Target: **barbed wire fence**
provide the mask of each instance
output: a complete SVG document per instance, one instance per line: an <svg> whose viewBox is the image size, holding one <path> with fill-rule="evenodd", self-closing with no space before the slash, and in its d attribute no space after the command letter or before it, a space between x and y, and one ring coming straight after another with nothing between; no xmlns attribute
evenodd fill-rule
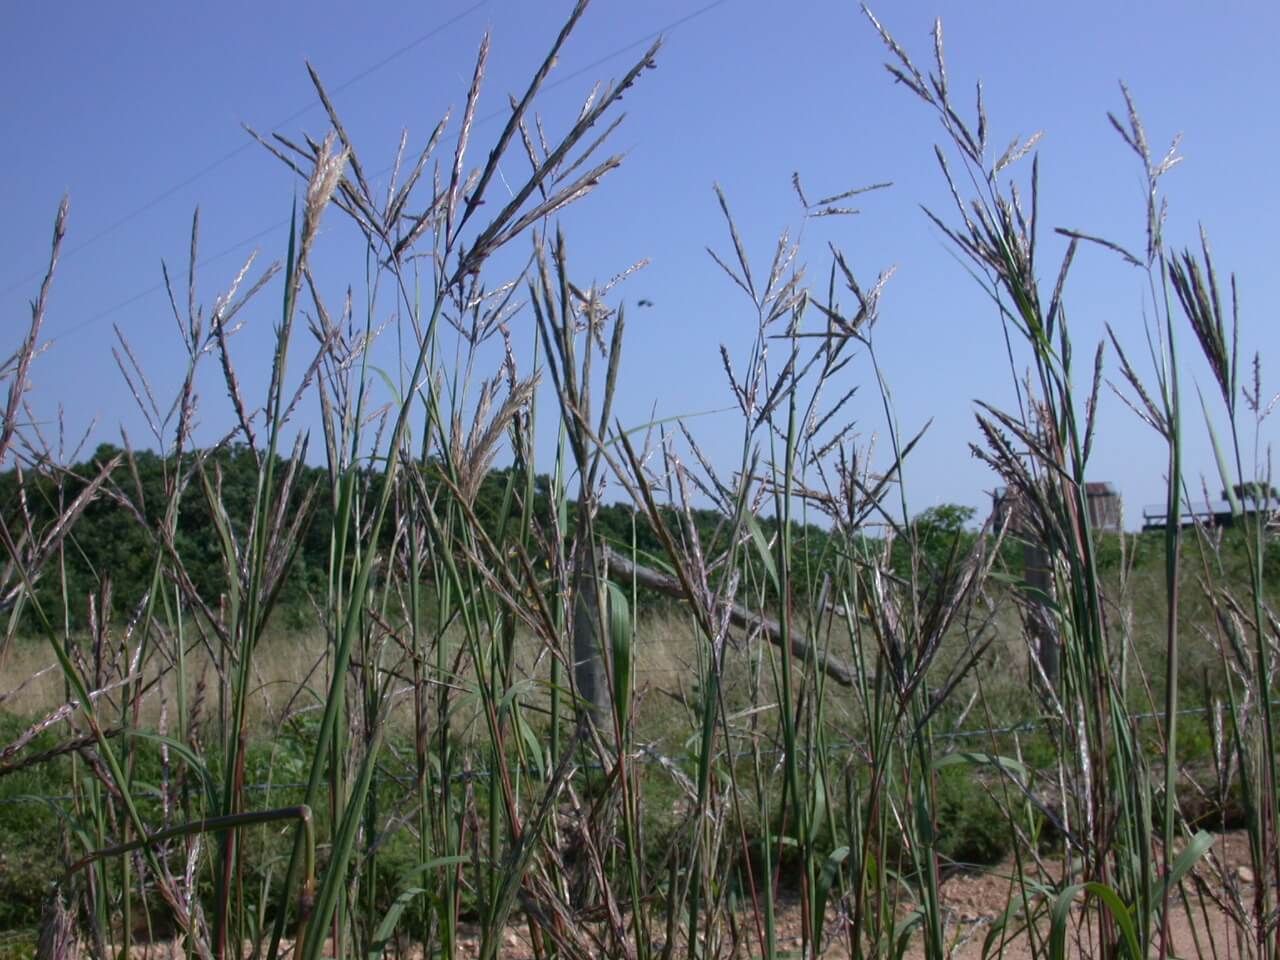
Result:
<svg viewBox="0 0 1280 960"><path fill-rule="evenodd" d="M1043 720L1031 718L1020 722L997 727L972 728L935 734L935 741L953 742L1041 732L1046 724ZM673 764L679 769L679 760L658 752L653 743L643 744L631 759L632 763L667 767ZM69 795L0 797L0 805L66 803L75 798ZM267 782L245 783L244 789L250 793L306 789L306 782ZM451 782L484 781L493 775L496 768L489 767L461 771L451 776ZM827 744L827 750L846 755L854 752L863 744L851 739ZM410 786L417 781L413 777L382 774L375 776L375 784L395 784ZM1176 712L1180 716L1204 716L1216 712L1217 707L1187 707ZM1143 722L1164 719L1165 713L1154 711L1132 714L1130 719ZM135 796L163 800L164 793L153 787L143 787L135 791ZM539 767L508 767L509 773L525 775L539 772ZM760 750L761 755L782 758L786 752L780 748ZM735 760L751 756L753 751L742 751L733 755ZM601 769L600 764L581 764L585 769ZM1274 704L1280 706L1279 699Z"/></svg>

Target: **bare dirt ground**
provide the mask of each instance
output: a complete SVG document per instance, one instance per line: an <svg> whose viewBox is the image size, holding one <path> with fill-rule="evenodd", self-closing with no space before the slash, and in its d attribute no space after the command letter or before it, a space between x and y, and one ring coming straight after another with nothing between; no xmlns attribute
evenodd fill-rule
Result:
<svg viewBox="0 0 1280 960"><path fill-rule="evenodd" d="M1241 955L1236 937L1240 927L1232 922L1226 908L1234 897L1242 894L1245 904L1252 898L1251 886L1240 879L1253 877L1245 864L1249 861L1245 834L1220 835L1195 875L1203 882L1206 895L1201 902L1177 903L1170 915L1171 952L1180 957ZM1014 866L1010 862L987 872L956 875L943 886L948 939L954 960L980 960L988 937L1008 908L1013 892L1010 879ZM1024 960L1034 955L1031 937L1014 923L1001 948L1000 937L993 938L989 955L999 954L1009 960ZM1077 922L1068 941L1067 956L1088 957L1097 954L1097 948L1081 941L1083 931ZM917 942L907 956L923 957L923 947ZM1041 936L1048 937L1048 919L1040 923ZM823 954L832 957L848 957L848 951ZM1082 910L1075 910L1074 920L1082 920ZM1215 903L1208 898L1216 894L1221 902Z"/></svg>
<svg viewBox="0 0 1280 960"><path fill-rule="evenodd" d="M1245 833L1239 832L1219 835L1195 872L1205 896L1188 904L1178 903L1170 913L1171 951L1177 957L1237 957L1243 955L1238 937L1247 911L1253 901L1254 891ZM987 871L955 873L941 887L949 956L957 960L980 960L985 954L1015 960L1029 960L1035 953L1030 935L1014 921L1002 945L997 935L987 949L987 937L1003 918L1015 893L1012 881L1014 863L1009 861ZM1099 951L1081 940L1082 931L1078 922L1068 940L1067 957L1092 957ZM847 940L826 945L820 956L832 960L846 960L850 955ZM799 908L789 914L785 932L799 948ZM921 937L917 936L905 955L912 960L925 956ZM1048 918L1039 923L1042 938L1048 936ZM838 929L839 917L832 915L827 928ZM1050 864L1048 872L1060 874L1060 864ZM1083 916L1079 908L1072 915L1077 922ZM1233 913L1241 922L1233 921Z"/></svg>
<svg viewBox="0 0 1280 960"><path fill-rule="evenodd" d="M1239 938L1257 891L1248 862L1247 836L1241 832L1220 834L1196 870L1197 885L1204 895L1187 904L1178 902L1171 914L1172 953L1176 956L1228 958L1248 955ZM1014 865L1010 862L982 872L955 873L941 886L949 956L957 960L981 960L988 936L1006 912L1014 891L1010 880ZM1003 945L994 939L987 955L1016 960L1027 960L1037 953L1044 954L1043 941L1036 952L1029 934L1014 921ZM504 930L499 956L507 960L535 960L527 923L519 918ZM784 905L778 922L780 949L799 956L801 915L798 903ZM826 928L831 938L818 955L826 960L848 960L850 952L847 940L840 937L844 921L837 906L829 911ZM160 943L134 947L134 960L173 960L184 955L178 943ZM744 936L736 953L726 949L722 956L745 960L760 953L749 931L754 923L745 917L740 927ZM1096 947L1081 941L1081 931L1089 926L1074 923L1067 950L1068 957L1089 958L1099 953ZM479 928L465 927L460 931L459 957L479 957L481 940ZM906 960L916 960L925 954L918 934L907 949ZM399 955L388 951L387 957L421 960L421 949L411 948ZM1054 882L1061 866L1050 862L1045 880ZM1038 926L1042 938L1048 936L1048 922L1043 914ZM1077 907L1073 919L1081 920L1084 912Z"/></svg>
<svg viewBox="0 0 1280 960"><path fill-rule="evenodd" d="M1244 955L1238 937L1245 924L1231 919L1236 910L1247 911L1254 898L1253 875L1248 866L1247 835L1238 832L1219 835L1195 874L1205 894L1202 900L1188 904L1178 903L1171 913L1170 932L1175 957L1238 957ZM957 960L981 960L988 935L1007 910L1013 893L1010 879L1015 866L1010 861L986 871L954 874L943 883L942 892L949 956ZM1000 955L1008 960L1029 960L1034 954L1030 936L1014 922L1003 946L993 939L988 956ZM512 926L506 931L500 955L511 960L531 960L535 957L526 926ZM780 949L798 951L800 947L801 914L798 903L785 906L779 923ZM819 955L826 960L846 960L851 956L847 941L839 936L842 920L837 910L831 910L825 928L834 935ZM1097 949L1081 941L1078 927L1068 939L1067 957L1094 957ZM479 956L479 931L470 931L461 943L463 957ZM907 949L906 960L916 960L925 956L922 941L918 935ZM758 956L758 945L744 941L736 957L745 958ZM1042 937L1048 937L1048 919L1039 924ZM1079 921L1083 911L1077 909L1073 917Z"/></svg>

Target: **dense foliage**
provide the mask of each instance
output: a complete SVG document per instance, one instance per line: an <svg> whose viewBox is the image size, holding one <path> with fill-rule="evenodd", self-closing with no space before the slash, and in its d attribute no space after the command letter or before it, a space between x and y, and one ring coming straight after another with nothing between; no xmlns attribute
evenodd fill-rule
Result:
<svg viewBox="0 0 1280 960"><path fill-rule="evenodd" d="M165 521L168 486L178 472L176 463L149 451L137 451L116 470L113 495L95 498L66 538L60 568L65 570L66 608L72 629L85 627L91 598L108 597L114 617L127 619L142 601L152 582L161 545L156 528ZM0 472L0 508L10 529L46 530L103 464L123 451L104 443L87 459L63 470L27 474L25 497L18 497L18 471ZM919 511L908 536L896 535L890 550L890 565L898 575L909 576L913 549L925 580L936 578L974 546L975 509L955 504L942 504ZM277 609L285 626L298 627L313 621L313 597L324 590L329 553L329 532L334 504L329 497L314 497L298 554L282 590ZM189 482L180 495L175 540L185 568L199 594L215 608L225 576L207 493L200 482ZM260 473L255 453L244 445L234 445L198 453L203 465L199 471L216 490L238 536L246 535ZM664 548L652 525L626 501L600 505L594 522L604 541L650 565L665 566ZM513 468L492 469L481 484L473 509L485 532L496 539L503 523L520 514L519 485ZM792 539L799 553L793 576L805 591L832 570L835 541L823 526L793 523ZM1099 533L1099 567L1114 572L1147 568L1160 562L1161 532L1127 537L1128 556L1122 555L1120 537ZM687 528L690 522L703 549L714 555L724 550L732 523L717 510L696 507L681 519L668 509L668 525ZM328 490L328 474L323 466L303 466L294 501L312 489ZM552 483L547 475L536 477L534 515L549 528ZM46 609L63 609L63 586L49 569L37 589ZM1244 564L1240 533L1225 529L1219 533L1235 566ZM1010 542L1001 557L1007 571L1021 573L1022 552ZM640 591L641 603L653 608L667 602L656 593ZM778 532L775 518L761 517L761 529L771 540ZM754 571L766 599L773 599L761 570ZM364 480L375 494L379 476L369 472ZM440 479L425 469L428 487L436 488ZM571 520L577 505L567 504Z"/></svg>
<svg viewBox="0 0 1280 960"><path fill-rule="evenodd" d="M195 590L215 609L226 578L208 490L216 490L238 538L246 537L261 472L256 453L240 444L188 455L182 465L149 451L133 452L115 472L108 494L92 501L65 540L61 565L65 572L66 609L72 629L85 627L91 598L108 596L114 616L127 619L147 595L163 548L159 528L166 520L170 488L183 467L198 458L200 465L178 497L175 544ZM18 497L19 477L16 469L0 473L0 508L10 529L46 530L106 463L123 451L103 444L88 459L63 469L25 475L26 497ZM297 556L281 592L276 610L291 627L311 622L313 596L324 591L334 502L327 496L313 497ZM602 540L650 565L665 566L664 547L650 523L627 502L599 505L594 522ZM497 541L502 525L521 514L519 494L523 488L512 467L488 471L471 508L486 534ZM968 508L949 505L924 510L918 521L932 564L943 565L958 537L961 553L972 538L964 529L973 512ZM723 513L696 507L680 518L667 508L666 521L695 537L712 556L724 550L732 525ZM816 524L793 524L793 539L804 546L803 560L797 564L796 576L802 584L831 570L832 539ZM304 466L289 509L297 509L310 490L329 490L328 470L319 466ZM541 474L536 478L533 514L544 529L551 527L551 479ZM36 591L46 609L63 609L62 584L49 568ZM428 490L439 489L439 473L430 466L422 470ZM368 495L377 495L380 476L369 472L363 477ZM777 534L776 520L761 518L761 531L771 539ZM894 547L894 562L900 566L909 562L904 542ZM644 592L641 599L650 606L664 602L657 594ZM567 503L571 527L577 504Z"/></svg>

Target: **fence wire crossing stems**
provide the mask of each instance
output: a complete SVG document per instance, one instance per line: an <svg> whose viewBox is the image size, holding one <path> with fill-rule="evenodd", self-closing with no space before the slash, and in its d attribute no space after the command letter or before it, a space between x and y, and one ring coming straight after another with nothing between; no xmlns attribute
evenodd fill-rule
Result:
<svg viewBox="0 0 1280 960"><path fill-rule="evenodd" d="M998 727L968 728L933 734L938 741L953 741L1000 736L1015 733L1033 733L1043 726L1043 718L1029 718L1023 721ZM69 794L56 795L23 795L0 797L0 806L33 805L46 805L50 803L71 803L75 798ZM273 792L304 791L308 785L304 782L270 781L243 784L245 792ZM644 755L633 758L632 762L655 763L670 771L679 768L672 759L657 752L655 744L640 745ZM473 767L450 775L449 782L460 783L484 780L492 776L496 770L490 767ZM843 740L830 742L823 748L840 757L857 748L859 755L865 755L866 745L864 741ZM373 784L394 783L403 786L410 786L417 782L416 777L381 774L374 777ZM135 785L134 796L163 800L167 794L159 788ZM540 768L514 764L507 768L513 776L540 775ZM1179 709L1178 716L1203 716L1215 711L1211 706ZM1165 719L1164 711L1131 714L1131 719L1140 722ZM762 751L764 756L779 756L782 750L773 748ZM734 753L734 759L751 756L751 752ZM594 770L603 770L601 766L589 763L582 765ZM1280 707L1280 700L1272 700L1272 707Z"/></svg>

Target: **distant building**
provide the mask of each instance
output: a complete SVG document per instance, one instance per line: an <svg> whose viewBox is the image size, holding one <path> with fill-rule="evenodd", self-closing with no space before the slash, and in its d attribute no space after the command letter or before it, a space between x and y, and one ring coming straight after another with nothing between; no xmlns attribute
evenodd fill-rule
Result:
<svg viewBox="0 0 1280 960"><path fill-rule="evenodd" d="M1123 507L1121 495L1110 482L1090 482L1085 485L1090 521L1090 525L1092 529L1119 533L1123 528Z"/></svg>
<svg viewBox="0 0 1280 960"><path fill-rule="evenodd" d="M1020 526L1019 519L1019 499L1011 493L1007 487L997 487L992 492L992 525L998 528L1007 524L1011 531Z"/></svg>
<svg viewBox="0 0 1280 960"><path fill-rule="evenodd" d="M1098 531L1120 532L1123 527L1123 505L1121 496L1111 482L1087 482L1085 488L1091 529ZM1006 512L1012 510L1013 514L1009 521L1011 529L1017 530L1020 526L1017 514L1019 508L1015 497L1011 496L1007 488L997 488L993 493L993 504L994 522L998 525L1004 521Z"/></svg>
<svg viewBox="0 0 1280 960"><path fill-rule="evenodd" d="M1188 528L1198 524L1211 527L1233 527L1238 519L1261 516L1266 521L1272 521L1280 512L1280 496L1274 487L1268 488L1265 484L1247 483L1233 485L1232 489L1239 507L1239 514L1234 513L1226 490L1221 491L1219 499L1215 500L1194 501L1182 504L1179 523L1181 527ZM1143 507L1143 530L1165 529L1167 523L1167 510L1164 503Z"/></svg>

